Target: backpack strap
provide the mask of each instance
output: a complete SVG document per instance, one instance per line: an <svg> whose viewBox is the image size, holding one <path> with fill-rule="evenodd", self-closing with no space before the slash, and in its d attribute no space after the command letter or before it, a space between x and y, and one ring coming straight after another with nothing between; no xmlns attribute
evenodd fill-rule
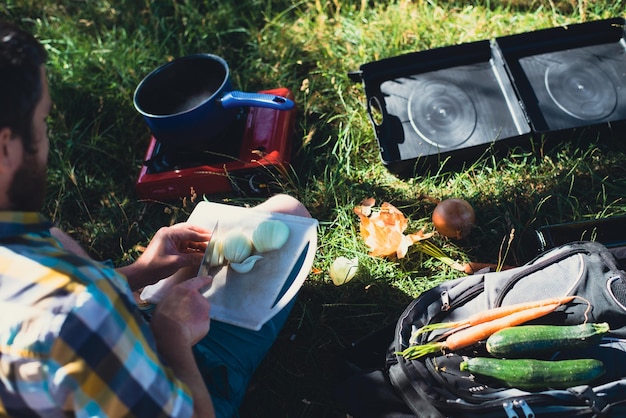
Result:
<svg viewBox="0 0 626 418"><path fill-rule="evenodd" d="M611 415L609 415L611 405L605 400L598 396L595 392L590 386L584 385L585 386L580 386L568 388L568 391L573 394L578 398L584 401L589 407L589 409L594 413L593 418L607 418Z"/></svg>
<svg viewBox="0 0 626 418"><path fill-rule="evenodd" d="M388 375L394 387L411 408L414 411L418 411L420 418L446 418L446 416L441 414L430 402L427 397L417 385L413 385L408 377L408 375L401 370L402 365L399 364L394 367L388 368Z"/></svg>

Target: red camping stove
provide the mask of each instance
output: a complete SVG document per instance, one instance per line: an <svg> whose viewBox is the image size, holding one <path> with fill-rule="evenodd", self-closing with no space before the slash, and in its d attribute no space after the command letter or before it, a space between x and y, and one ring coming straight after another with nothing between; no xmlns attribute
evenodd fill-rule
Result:
<svg viewBox="0 0 626 418"><path fill-rule="evenodd" d="M222 133L210 139L210 144L198 144L179 148L173 147L165 148L153 135L150 140L145 159L136 183L136 190L139 198L164 201L196 195L227 193L237 193L268 194L272 184L284 171L290 160L295 123L296 108L287 111L256 107L243 107L232 125ZM288 88L276 88L259 92L283 96L293 100L293 94Z"/></svg>

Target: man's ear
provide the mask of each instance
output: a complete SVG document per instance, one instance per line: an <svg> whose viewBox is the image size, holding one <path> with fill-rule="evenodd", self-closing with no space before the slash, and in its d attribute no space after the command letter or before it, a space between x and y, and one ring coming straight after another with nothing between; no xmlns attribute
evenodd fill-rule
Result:
<svg viewBox="0 0 626 418"><path fill-rule="evenodd" d="M22 157L21 141L17 138L13 137L11 129L7 127L0 128L0 173L4 173L13 169L18 165Z"/></svg>

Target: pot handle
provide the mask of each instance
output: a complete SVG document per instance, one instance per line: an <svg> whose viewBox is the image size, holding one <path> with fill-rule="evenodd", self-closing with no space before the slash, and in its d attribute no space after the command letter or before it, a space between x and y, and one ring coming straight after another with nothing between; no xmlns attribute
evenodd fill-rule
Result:
<svg viewBox="0 0 626 418"><path fill-rule="evenodd" d="M229 91L221 97L220 102L223 108L227 109L248 106L269 108L279 110L289 110L293 108L295 104L293 101L282 96L260 93L252 93L237 91Z"/></svg>

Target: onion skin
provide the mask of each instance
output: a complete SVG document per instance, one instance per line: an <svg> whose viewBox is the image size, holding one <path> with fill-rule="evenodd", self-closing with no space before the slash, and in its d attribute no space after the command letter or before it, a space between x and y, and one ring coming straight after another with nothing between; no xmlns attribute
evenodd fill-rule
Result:
<svg viewBox="0 0 626 418"><path fill-rule="evenodd" d="M459 240L468 236L475 224L476 219L474 210L468 202L462 199L456 198L449 198L438 203L433 212L432 217L433 224L438 233L447 237Z"/></svg>

